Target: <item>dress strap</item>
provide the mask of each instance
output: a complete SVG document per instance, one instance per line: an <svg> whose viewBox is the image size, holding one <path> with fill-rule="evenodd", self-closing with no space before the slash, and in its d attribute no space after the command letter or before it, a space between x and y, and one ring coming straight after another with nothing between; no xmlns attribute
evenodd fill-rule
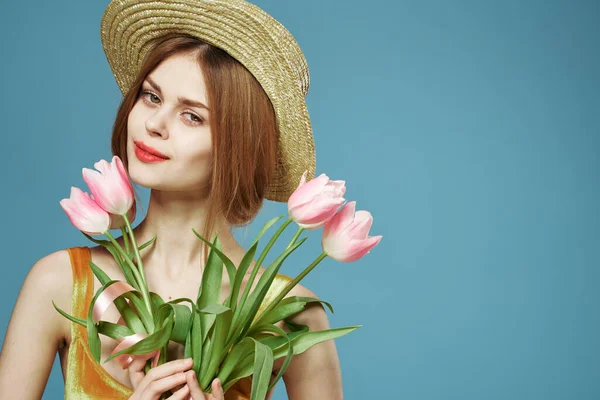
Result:
<svg viewBox="0 0 600 400"><path fill-rule="evenodd" d="M91 303L93 291L93 273L88 262L91 258L91 252L89 247L73 247L67 249L70 257L73 275L73 288L71 310L73 316L78 318L87 319L89 304ZM86 329L77 323L71 322L74 329L73 333L81 337L86 338Z"/></svg>

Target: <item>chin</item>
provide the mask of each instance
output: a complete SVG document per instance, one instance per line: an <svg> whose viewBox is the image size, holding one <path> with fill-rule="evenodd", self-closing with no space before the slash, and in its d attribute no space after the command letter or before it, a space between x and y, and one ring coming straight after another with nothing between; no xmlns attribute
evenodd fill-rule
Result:
<svg viewBox="0 0 600 400"><path fill-rule="evenodd" d="M134 183L140 186L148 188L154 188L159 189L163 180L159 177L163 174L157 174L156 168L152 164L148 164L144 163L137 159L134 154L133 158L130 158L128 164L128 172L130 180Z"/></svg>

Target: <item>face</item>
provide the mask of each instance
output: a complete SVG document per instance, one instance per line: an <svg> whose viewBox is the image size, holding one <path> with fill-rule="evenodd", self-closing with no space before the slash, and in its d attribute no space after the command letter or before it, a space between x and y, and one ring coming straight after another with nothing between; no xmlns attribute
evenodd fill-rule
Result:
<svg viewBox="0 0 600 400"><path fill-rule="evenodd" d="M211 154L211 135L209 125L209 113L204 78L200 67L191 55L175 55L163 61L146 77L136 102L129 115L127 125L128 133L127 146L128 168L131 180L144 187L168 191L194 191L197 197L198 191L205 190L209 182L212 159ZM148 152L142 150L144 147L151 152L158 152L167 158L150 157Z"/></svg>

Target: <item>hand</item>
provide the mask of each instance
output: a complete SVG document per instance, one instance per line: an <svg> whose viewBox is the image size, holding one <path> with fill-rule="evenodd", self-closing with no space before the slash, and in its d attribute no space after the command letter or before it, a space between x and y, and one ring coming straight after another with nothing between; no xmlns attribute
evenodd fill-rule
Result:
<svg viewBox="0 0 600 400"><path fill-rule="evenodd" d="M224 395L221 382L219 378L215 378L212 383L212 394L203 393L199 384L196 378L195 372L192 370L185 372L187 383L185 387L189 387L190 395L184 399L189 400L224 400Z"/></svg>
<svg viewBox="0 0 600 400"><path fill-rule="evenodd" d="M188 385L186 385L186 372L192 368L193 364L192 359L170 361L149 370L147 375L143 372L147 360L136 359L130 364L128 368L130 379L134 389L134 392L128 400L159 400L162 394L180 385L184 385L171 396L167 400L181 400L189 398L190 391ZM197 398L203 399L201 396Z"/></svg>

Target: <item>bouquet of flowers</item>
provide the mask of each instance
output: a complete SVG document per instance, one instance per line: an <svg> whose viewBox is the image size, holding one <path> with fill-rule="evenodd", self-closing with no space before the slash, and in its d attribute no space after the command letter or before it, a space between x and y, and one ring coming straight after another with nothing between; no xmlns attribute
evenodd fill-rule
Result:
<svg viewBox="0 0 600 400"><path fill-rule="evenodd" d="M70 198L61 200L61 205L73 225L92 241L105 247L114 258L125 276L126 282L111 279L90 260L89 265L102 286L93 296L86 319L74 317L54 306L61 315L85 327L92 355L100 363L100 334L108 336L119 343L104 363L115 359L125 370L136 356L148 360L144 371L166 362L167 346L171 340L185 346L184 357L193 359L193 369L203 390L210 393L212 380L219 377L225 392L239 380L252 375L252 399L262 399L283 375L293 355L302 353L313 345L348 334L362 325L315 331L310 331L308 326L296 324L288 319L301 311L311 302L322 302L333 312L333 306L316 298L293 296L283 298L327 256L343 263L358 260L380 242L381 236L368 237L372 221L369 211L355 211L355 202L348 202L339 210L344 201L345 181L331 181L324 173L306 183L306 171L298 187L288 200L288 217L272 236L260 254L253 268L247 285L241 290L242 282L258 249L259 239L284 216L275 217L264 225L237 267L223 252L217 235L211 243L192 228L195 235L209 246L210 250L196 299L180 298L166 302L157 294L148 290L140 251L154 241L156 237L138 246L130 224L135 218L135 204L133 188L121 160L115 155L111 162L101 160L93 165L99 171L83 168L83 177L90 189L91 195L75 187L71 188ZM322 253L277 295L262 312L258 310L285 259L307 239L299 237L304 230L314 230L324 226L322 237ZM250 292L261 264L276 241L292 221L299 226L286 248L265 270L254 289ZM113 302L122 317L116 324L100 319ZM223 303L219 302L222 283L223 266L231 283L231 292ZM286 357L275 379L269 386L274 360ZM124 246L120 245L109 231L121 229ZM275 324L283 320L290 332L286 332ZM104 235L108 240L94 239L91 235Z"/></svg>

